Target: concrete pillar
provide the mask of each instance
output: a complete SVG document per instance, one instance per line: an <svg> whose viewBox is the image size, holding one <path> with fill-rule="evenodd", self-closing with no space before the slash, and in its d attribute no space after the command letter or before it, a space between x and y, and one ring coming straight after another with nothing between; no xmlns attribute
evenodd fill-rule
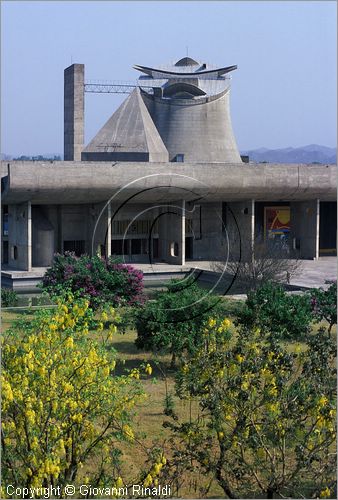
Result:
<svg viewBox="0 0 338 500"><path fill-rule="evenodd" d="M32 270L32 211L31 202L27 202L27 266L28 270Z"/></svg>
<svg viewBox="0 0 338 500"><path fill-rule="evenodd" d="M319 241L320 203L318 199L314 200L298 202L290 202L290 229L291 245L298 253L300 258L307 259L319 259Z"/></svg>
<svg viewBox="0 0 338 500"><path fill-rule="evenodd" d="M111 248L112 230L112 226L111 215L112 217L111 209L111 205L112 204L108 203L107 208L107 227L106 246L106 256L109 257L111 256Z"/></svg>
<svg viewBox="0 0 338 500"><path fill-rule="evenodd" d="M58 253L62 254L63 252L63 237L62 230L63 232L62 217L62 205L58 205L57 208L57 247L56 249Z"/></svg>
<svg viewBox="0 0 338 500"><path fill-rule="evenodd" d="M186 218L185 209L185 200L182 200L182 204L181 223L181 227L179 228L180 244L180 253L181 265L185 265L185 232L186 226L185 222Z"/></svg>
<svg viewBox="0 0 338 500"><path fill-rule="evenodd" d="M252 198L241 202L231 202L227 203L228 210L226 216L226 228L228 233L230 249L229 254L230 260L247 260L253 258L253 253L255 234L255 202Z"/></svg>
<svg viewBox="0 0 338 500"><path fill-rule="evenodd" d="M84 64L73 64L64 70L64 160L73 161L81 161L81 155L84 145Z"/></svg>
<svg viewBox="0 0 338 500"><path fill-rule="evenodd" d="M159 220L159 237L161 248L161 259L170 264L185 265L185 200L166 206L166 208L162 210L162 214Z"/></svg>
<svg viewBox="0 0 338 500"><path fill-rule="evenodd" d="M30 271L32 268L32 218L31 203L27 202L19 205L9 205L9 256L8 263L10 268L21 270Z"/></svg>

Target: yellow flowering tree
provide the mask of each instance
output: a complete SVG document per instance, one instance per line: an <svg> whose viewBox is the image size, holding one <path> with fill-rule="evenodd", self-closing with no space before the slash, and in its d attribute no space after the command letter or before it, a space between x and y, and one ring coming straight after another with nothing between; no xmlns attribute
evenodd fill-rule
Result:
<svg viewBox="0 0 338 500"><path fill-rule="evenodd" d="M29 487L63 486L68 483L76 484L84 479L92 485L114 484L123 485L119 473L119 443L124 440L131 441L134 436L130 425L134 406L144 397L138 379L130 375L116 376L114 372L115 364L115 351L111 348L108 337L117 330L113 321L106 335L101 321L98 329L102 338L97 341L87 329L92 316L87 300L68 295L67 299L59 303L58 307L52 311L39 311L32 320L19 322L4 334L2 356L2 474L3 485L10 484ZM105 311L103 321L108 319Z"/></svg>
<svg viewBox="0 0 338 500"><path fill-rule="evenodd" d="M309 338L305 351L296 348L294 354L273 340L273 336L263 337L259 330L234 332L229 322L210 319L208 328L204 329L204 344L181 369L177 379L177 393L182 400L195 400L199 407L198 417L179 423L166 423L173 431L174 459L171 464L172 474L184 464L192 470L214 478L229 498L241 498L261 496L271 498L278 496L295 498L334 497L336 458L334 445L336 436L335 379L334 365L335 347L330 339L324 338L321 333Z"/></svg>

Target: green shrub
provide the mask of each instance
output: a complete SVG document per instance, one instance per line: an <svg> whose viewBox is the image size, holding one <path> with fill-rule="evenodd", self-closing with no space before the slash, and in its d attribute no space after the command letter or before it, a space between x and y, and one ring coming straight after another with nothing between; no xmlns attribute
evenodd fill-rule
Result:
<svg viewBox="0 0 338 500"><path fill-rule="evenodd" d="M1 301L2 307L11 307L16 305L18 300L17 293L13 290L9 289L1 288Z"/></svg>
<svg viewBox="0 0 338 500"><path fill-rule="evenodd" d="M103 305L108 304L113 306L132 305L137 305L143 303L143 273L129 265L122 264L117 262L111 258L105 259L98 256L91 257L84 255L80 257L76 257L74 253L67 252L63 255L55 255L52 267L48 269L43 279L42 288L46 289L52 296L59 296L65 289L74 292L80 291L81 295L89 299L91 307L95 309Z"/></svg>
<svg viewBox="0 0 338 500"><path fill-rule="evenodd" d="M210 295L190 279L183 282L173 280L166 291L156 292L154 301L149 301L142 310L138 311L135 322L138 336L136 340L136 347L170 353L172 356L172 366L174 366L176 357L181 358L184 352L191 354L201 344L203 336L202 332L210 315L215 315L219 309L219 298Z"/></svg>
<svg viewBox="0 0 338 500"><path fill-rule="evenodd" d="M238 316L238 324L246 328L259 328L264 333L270 333L277 338L292 339L299 339L309 332L310 326L312 319L310 303L307 295L295 295L287 294L281 286L271 283L266 283L256 290L248 293L247 299L244 307Z"/></svg>
<svg viewBox="0 0 338 500"><path fill-rule="evenodd" d="M327 290L319 289L314 289L310 291L311 297L311 306L312 314L315 320L319 322L325 320L329 323L328 332L330 333L333 325L337 323L337 283L333 282Z"/></svg>

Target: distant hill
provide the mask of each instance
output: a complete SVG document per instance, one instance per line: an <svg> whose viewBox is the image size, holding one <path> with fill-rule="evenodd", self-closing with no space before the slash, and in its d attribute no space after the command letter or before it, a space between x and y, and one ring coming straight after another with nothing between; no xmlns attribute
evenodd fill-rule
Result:
<svg viewBox="0 0 338 500"><path fill-rule="evenodd" d="M276 149L258 148L260 149L242 151L241 154L248 155L250 161L258 162L281 163L309 163L332 164L336 164L337 160L337 149L313 144L297 148L289 147L280 149Z"/></svg>
<svg viewBox="0 0 338 500"><path fill-rule="evenodd" d="M39 160L37 161L52 160L58 160L58 161L62 160L63 156L61 154L55 153L50 153L38 155L25 155L15 156L3 153L0 154L0 159L3 160L13 160L28 161Z"/></svg>

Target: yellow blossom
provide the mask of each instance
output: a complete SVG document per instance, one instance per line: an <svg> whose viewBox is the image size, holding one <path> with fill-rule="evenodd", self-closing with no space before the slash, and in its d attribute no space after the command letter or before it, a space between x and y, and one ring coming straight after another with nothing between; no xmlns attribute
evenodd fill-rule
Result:
<svg viewBox="0 0 338 500"><path fill-rule="evenodd" d="M231 327L232 323L228 318L226 318L222 321L221 326L226 329L230 327Z"/></svg>
<svg viewBox="0 0 338 500"><path fill-rule="evenodd" d="M323 396L319 399L318 404L318 406L321 407L327 406L325 405L328 403L328 399L324 396Z"/></svg>
<svg viewBox="0 0 338 500"><path fill-rule="evenodd" d="M119 476L118 476L115 483L116 487L116 488L120 488L123 487L123 481L121 477Z"/></svg>
<svg viewBox="0 0 338 500"><path fill-rule="evenodd" d="M27 418L30 423L34 423L35 421L35 411L31 409L27 409L25 413L25 414Z"/></svg>
<svg viewBox="0 0 338 500"><path fill-rule="evenodd" d="M69 348L73 348L74 346L74 342L72 337L68 337L65 342L65 347Z"/></svg>
<svg viewBox="0 0 338 500"><path fill-rule="evenodd" d="M208 326L211 328L213 328L216 324L216 320L213 318L209 318L208 322Z"/></svg>
<svg viewBox="0 0 338 500"><path fill-rule="evenodd" d="M79 413L74 415L71 418L74 422L79 423L81 423L83 418L82 414Z"/></svg>
<svg viewBox="0 0 338 500"><path fill-rule="evenodd" d="M11 386L9 382L2 377L2 396L9 401L13 401L14 398Z"/></svg>
<svg viewBox="0 0 338 500"><path fill-rule="evenodd" d="M320 492L320 498L326 498L330 496L331 494L331 492L329 488L327 486L325 489Z"/></svg>
<svg viewBox="0 0 338 500"><path fill-rule="evenodd" d="M143 484L145 487L149 487L152 483L153 482L153 478L152 478L151 474L148 474L145 479Z"/></svg>
<svg viewBox="0 0 338 500"><path fill-rule="evenodd" d="M125 436L130 440L134 440L134 435L133 431L129 425L125 424L122 429Z"/></svg>

